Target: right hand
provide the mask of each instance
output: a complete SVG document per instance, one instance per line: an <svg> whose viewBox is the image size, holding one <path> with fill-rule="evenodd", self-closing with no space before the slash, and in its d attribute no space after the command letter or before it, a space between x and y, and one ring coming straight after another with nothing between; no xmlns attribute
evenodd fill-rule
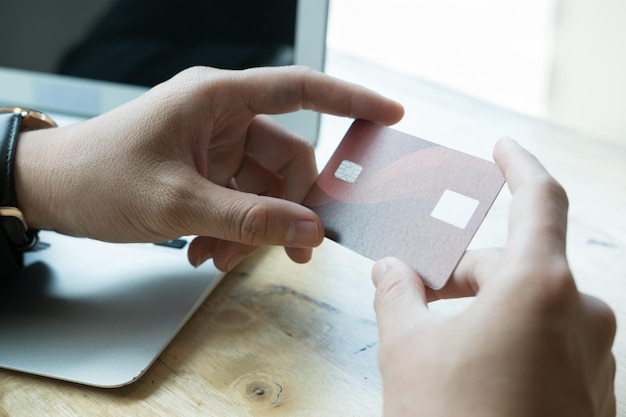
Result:
<svg viewBox="0 0 626 417"><path fill-rule="evenodd" d="M380 334L379 358L383 381L385 416L481 416L517 417L558 416L614 416L616 411L614 391L615 363L611 350L616 330L615 316L609 307L598 299L578 292L566 256L566 238L568 201L564 190L528 152L511 140L505 138L496 145L493 156L505 175L513 195L510 212L508 242L504 249L468 252L443 290L433 291L425 287L418 275L408 266L396 259L388 258L378 262L373 269L373 280L376 286L375 304ZM467 309L456 316L444 317L430 311L426 303L436 299L474 295L475 299Z"/></svg>

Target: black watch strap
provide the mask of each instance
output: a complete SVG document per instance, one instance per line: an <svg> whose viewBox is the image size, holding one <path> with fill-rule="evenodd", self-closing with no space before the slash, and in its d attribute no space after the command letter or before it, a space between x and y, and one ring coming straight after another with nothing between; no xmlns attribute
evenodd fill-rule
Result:
<svg viewBox="0 0 626 417"><path fill-rule="evenodd" d="M29 230L22 214L17 205L15 190L14 171L15 151L17 143L17 139L21 129L22 119L22 115L18 113L5 113L0 115L0 228L7 242L13 251L19 252L24 251L32 247L36 242L36 232Z"/></svg>

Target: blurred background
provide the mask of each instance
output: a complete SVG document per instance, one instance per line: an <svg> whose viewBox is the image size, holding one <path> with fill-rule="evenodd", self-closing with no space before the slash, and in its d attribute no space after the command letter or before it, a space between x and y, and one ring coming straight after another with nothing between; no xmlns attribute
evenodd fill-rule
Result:
<svg viewBox="0 0 626 417"><path fill-rule="evenodd" d="M592 137L626 145L626 2L622 0L473 0L332 0L331 4L328 37L328 47L375 62L394 71L398 71L521 113L541 118Z"/></svg>
<svg viewBox="0 0 626 417"><path fill-rule="evenodd" d="M616 0L410 0L331 0L328 31L328 49L375 63L379 66L531 116L538 117L592 137L626 145L626 1ZM14 39L33 38L35 43L30 48L3 48L2 65L13 63L21 67L49 71L53 69L53 57L58 55L60 49L75 41L90 23L113 0L65 0L61 2L39 1L36 13L27 14L20 3L0 0L0 27ZM71 28L54 27L56 16L68 13L85 19ZM33 36L35 27L43 30L46 35L45 43Z"/></svg>

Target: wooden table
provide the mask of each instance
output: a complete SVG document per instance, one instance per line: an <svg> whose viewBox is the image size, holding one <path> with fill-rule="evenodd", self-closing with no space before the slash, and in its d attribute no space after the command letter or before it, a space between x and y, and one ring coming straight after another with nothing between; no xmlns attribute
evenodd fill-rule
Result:
<svg viewBox="0 0 626 417"><path fill-rule="evenodd" d="M117 389L97 389L4 370L0 370L0 416L78 415L189 416L381 416L381 385L377 365L377 330L372 306L373 288L369 278L372 262L326 241L314 254L314 258L307 266L290 263L280 248L263 248L228 275L138 383ZM618 366L616 385L619 416L626 417L626 252L626 148L583 137L536 120L525 117L330 51L328 58L328 72L367 85L406 104L407 116L397 127L412 134L489 159L493 145L499 136L510 135L534 152L567 189L571 200L569 247L570 260L580 289L602 298L612 306L618 317L618 332L614 348ZM501 245L505 241L508 192L502 192L470 247ZM325 116L319 152L320 161L326 160L350 121ZM470 300L435 302L430 308L450 315L464 308Z"/></svg>

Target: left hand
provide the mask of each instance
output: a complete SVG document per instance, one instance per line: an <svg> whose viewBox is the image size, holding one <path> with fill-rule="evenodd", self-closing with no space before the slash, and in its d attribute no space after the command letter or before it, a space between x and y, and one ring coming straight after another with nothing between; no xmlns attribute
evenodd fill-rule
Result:
<svg viewBox="0 0 626 417"><path fill-rule="evenodd" d="M306 109L391 124L399 120L404 112L400 105L366 89L302 67L263 68L240 71L229 71L198 67L184 71L135 100L98 117L68 127L21 133L16 154L16 186L18 203L31 227L114 242L157 242L185 235L199 235L189 248L189 261L196 266L212 256L217 267L227 272L258 245L283 245L293 260L305 263L310 257L312 248L323 240L323 226L315 213L299 204L317 177L313 147L268 118L258 115L283 113Z"/></svg>

